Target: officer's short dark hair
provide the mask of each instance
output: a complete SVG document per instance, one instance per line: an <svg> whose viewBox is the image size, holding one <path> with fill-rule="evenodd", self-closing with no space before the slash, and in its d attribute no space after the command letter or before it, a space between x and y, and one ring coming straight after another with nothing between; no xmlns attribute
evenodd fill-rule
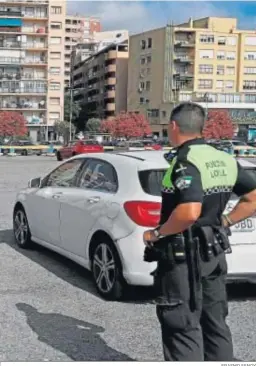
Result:
<svg viewBox="0 0 256 366"><path fill-rule="evenodd" d="M205 121L206 115L203 107L195 103L189 102L184 102L175 107L171 112L170 121L175 121L179 128L181 133L186 134L193 134L202 133Z"/></svg>

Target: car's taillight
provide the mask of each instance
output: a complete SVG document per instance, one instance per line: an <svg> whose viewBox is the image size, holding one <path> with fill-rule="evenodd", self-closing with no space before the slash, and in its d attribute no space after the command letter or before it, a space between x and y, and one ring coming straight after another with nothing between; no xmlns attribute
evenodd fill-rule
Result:
<svg viewBox="0 0 256 366"><path fill-rule="evenodd" d="M161 208L161 204L157 202L137 201L127 201L129 202L125 202L124 207L125 210L130 219L138 225L140 226L149 227L154 227L158 225L160 217Z"/></svg>

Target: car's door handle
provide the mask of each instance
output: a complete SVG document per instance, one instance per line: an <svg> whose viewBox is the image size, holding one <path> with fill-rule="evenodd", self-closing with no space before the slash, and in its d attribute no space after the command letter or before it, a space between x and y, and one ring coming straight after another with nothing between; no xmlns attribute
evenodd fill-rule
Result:
<svg viewBox="0 0 256 366"><path fill-rule="evenodd" d="M96 203L100 201L100 197L90 197L90 199L89 197L87 201L92 204L92 203Z"/></svg>
<svg viewBox="0 0 256 366"><path fill-rule="evenodd" d="M53 194L52 197L54 199L58 199L64 194L60 192L60 193Z"/></svg>

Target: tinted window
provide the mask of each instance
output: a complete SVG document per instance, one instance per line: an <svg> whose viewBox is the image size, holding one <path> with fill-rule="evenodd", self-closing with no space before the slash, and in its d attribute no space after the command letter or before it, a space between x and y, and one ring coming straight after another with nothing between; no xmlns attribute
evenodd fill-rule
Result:
<svg viewBox="0 0 256 366"><path fill-rule="evenodd" d="M254 179L256 180L256 168L245 168L245 169L253 178ZM234 194L232 194L231 199L238 199L238 197Z"/></svg>
<svg viewBox="0 0 256 366"><path fill-rule="evenodd" d="M87 145L99 145L98 141L92 140L87 140L82 142L84 143L82 144Z"/></svg>
<svg viewBox="0 0 256 366"><path fill-rule="evenodd" d="M70 187L74 186L74 183L76 175L84 160L80 159L76 159L65 163L63 164L51 173L47 178L45 184L45 186L52 187Z"/></svg>
<svg viewBox="0 0 256 366"><path fill-rule="evenodd" d="M235 146L247 146L247 144L243 142L237 141L232 141L232 144Z"/></svg>
<svg viewBox="0 0 256 366"><path fill-rule="evenodd" d="M139 178L141 185L141 186L145 193L155 196L161 196L161 193L162 181L165 174L166 170L148 170L146 171L140 171L139 174Z"/></svg>
<svg viewBox="0 0 256 366"><path fill-rule="evenodd" d="M110 193L115 193L118 188L118 181L116 171L112 165L102 160L96 159L90 159L86 165L84 166L79 179L78 180L77 186L81 188L107 192Z"/></svg>

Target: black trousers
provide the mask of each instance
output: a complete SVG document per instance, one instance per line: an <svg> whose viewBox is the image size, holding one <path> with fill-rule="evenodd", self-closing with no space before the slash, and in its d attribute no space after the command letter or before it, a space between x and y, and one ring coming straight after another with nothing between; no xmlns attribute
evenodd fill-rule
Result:
<svg viewBox="0 0 256 366"><path fill-rule="evenodd" d="M199 299L199 306L198 310L191 312L189 304L189 291L187 265L185 264L179 265L169 273L167 277L158 279L160 287L168 289L168 305L160 301L157 307L157 315L161 325L164 357L166 361L233 361L233 350L232 339L229 327L226 323L226 318L228 314L228 306L225 281L227 273L227 265L225 256L223 253L214 264L203 263L203 275L201 281L201 287L197 295Z"/></svg>

